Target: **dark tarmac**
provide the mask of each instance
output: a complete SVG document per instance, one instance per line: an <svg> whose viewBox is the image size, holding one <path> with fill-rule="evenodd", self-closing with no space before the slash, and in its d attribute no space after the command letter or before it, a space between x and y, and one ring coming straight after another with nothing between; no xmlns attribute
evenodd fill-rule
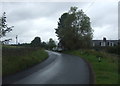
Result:
<svg viewBox="0 0 120 86"><path fill-rule="evenodd" d="M88 65L84 60L79 57L65 54L49 51L45 50L49 53L49 58L45 60L45 61L37 65L23 71L10 76L6 77L3 78L3 84L90 84L90 71Z"/></svg>

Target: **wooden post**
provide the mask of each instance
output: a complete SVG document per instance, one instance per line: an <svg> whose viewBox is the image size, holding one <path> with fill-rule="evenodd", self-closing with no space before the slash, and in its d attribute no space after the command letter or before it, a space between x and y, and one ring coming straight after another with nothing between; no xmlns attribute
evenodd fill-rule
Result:
<svg viewBox="0 0 120 86"><path fill-rule="evenodd" d="M16 35L16 46L18 43L18 35Z"/></svg>
<svg viewBox="0 0 120 86"><path fill-rule="evenodd" d="M101 62L101 57L98 57L98 61Z"/></svg>

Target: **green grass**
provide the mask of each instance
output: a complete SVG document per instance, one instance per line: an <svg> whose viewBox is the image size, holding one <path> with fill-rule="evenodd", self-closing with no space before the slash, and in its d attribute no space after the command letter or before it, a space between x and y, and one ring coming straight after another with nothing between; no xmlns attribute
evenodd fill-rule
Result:
<svg viewBox="0 0 120 86"><path fill-rule="evenodd" d="M21 47L23 48L13 46L12 48L12 46L8 47L10 46L5 47L7 46L3 47L2 54L2 75L4 76L8 75L13 74L20 71L30 67L36 64L41 62L47 58L48 56L47 51L46 53L43 49L31 48Z"/></svg>
<svg viewBox="0 0 120 86"><path fill-rule="evenodd" d="M2 75L2 57L0 57L0 78Z"/></svg>
<svg viewBox="0 0 120 86"><path fill-rule="evenodd" d="M2 46L0 42L0 78L2 75Z"/></svg>
<svg viewBox="0 0 120 86"><path fill-rule="evenodd" d="M66 53L79 56L87 60L92 66L93 70L95 74L95 80L96 78L95 83L96 84L118 84L118 75L120 76L120 74L118 74L118 58L116 55L112 55L105 52L99 52L92 50L76 50L72 51L68 51L64 52ZM102 57L101 62L98 62L98 58L97 58L98 56Z"/></svg>

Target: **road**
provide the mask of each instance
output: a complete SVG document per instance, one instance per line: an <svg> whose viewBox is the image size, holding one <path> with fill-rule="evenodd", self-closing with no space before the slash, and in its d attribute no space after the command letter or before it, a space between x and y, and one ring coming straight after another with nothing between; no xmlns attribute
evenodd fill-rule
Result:
<svg viewBox="0 0 120 86"><path fill-rule="evenodd" d="M37 65L33 67L23 71L14 75L13 75L3 78L3 84L11 84L9 83L16 84L89 84L90 82L90 71L88 65L84 60L79 57L65 54L49 51L46 51L49 53L49 58L40 64Z"/></svg>

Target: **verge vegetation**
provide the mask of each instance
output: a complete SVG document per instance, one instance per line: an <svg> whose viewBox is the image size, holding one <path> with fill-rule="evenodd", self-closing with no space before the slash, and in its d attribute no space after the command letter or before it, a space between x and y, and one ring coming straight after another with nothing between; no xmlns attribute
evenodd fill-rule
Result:
<svg viewBox="0 0 120 86"><path fill-rule="evenodd" d="M47 52L44 51L44 49L36 48L26 47L10 46L3 46L2 51L2 75L4 76L8 75L13 74L20 71L30 67L36 64L41 62L47 58L48 56Z"/></svg>
<svg viewBox="0 0 120 86"><path fill-rule="evenodd" d="M118 56L109 54L105 52L99 51L100 52L93 50L73 50L69 51L65 51L65 53L79 56L88 61L92 66L93 70L95 74L95 84L117 84L119 83L118 78L119 76L120 78L120 74L118 72L118 58L119 60ZM98 61L98 58L101 57L101 62Z"/></svg>

